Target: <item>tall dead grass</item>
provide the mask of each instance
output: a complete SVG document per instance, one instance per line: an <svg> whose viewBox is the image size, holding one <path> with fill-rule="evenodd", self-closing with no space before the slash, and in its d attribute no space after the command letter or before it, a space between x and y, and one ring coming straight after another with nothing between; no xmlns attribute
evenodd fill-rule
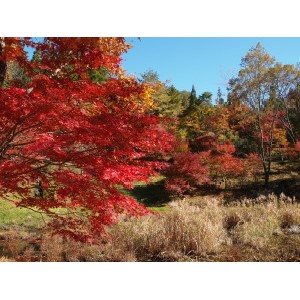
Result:
<svg viewBox="0 0 300 300"><path fill-rule="evenodd" d="M47 234L40 236L37 243L32 242L36 237L19 234L15 231L9 231L2 238L1 245L0 261L14 260L33 261L93 261L97 262L110 261L203 261L207 260L224 261L230 260L233 252L236 260L244 261L259 260L275 261L285 259L300 260L300 206L295 200L283 195L277 196L272 194L252 199L245 199L225 205L218 199L206 197L202 198L195 198L190 201L179 201L170 203L170 210L166 211L160 215L153 215L136 219L127 220L108 228L109 238L106 243L95 245L82 244L71 240L64 240L60 237Z"/></svg>
<svg viewBox="0 0 300 300"><path fill-rule="evenodd" d="M123 256L126 252L133 261L156 260L187 260L188 256L197 259L207 255L215 255L216 257L234 244L243 247L251 247L258 250L267 250L270 245L274 243L274 239L279 235L285 234L287 229L293 230L300 229L300 206L292 199L283 195L278 196L271 194L253 199L247 199L224 206L222 202L217 199L202 198L198 203L194 200L191 205L183 202L174 202L170 204L171 210L159 217L153 216L124 223L110 229L111 240L107 248L109 251L105 254L113 254L107 256L106 260L121 261L128 258Z"/></svg>
<svg viewBox="0 0 300 300"><path fill-rule="evenodd" d="M129 222L116 226L110 230L111 240L109 247L111 253L113 248L122 253L129 253L138 260L176 260L188 256L198 256L205 255L209 253L216 253L220 251L223 244L227 244L229 241L226 230L224 229L222 221L222 210L217 206L207 207L203 209L178 202L172 204L172 209L159 217L153 216Z"/></svg>
<svg viewBox="0 0 300 300"><path fill-rule="evenodd" d="M268 196L262 195L254 199L245 198L240 202L232 203L227 209L225 221L225 226L230 231L232 239L238 244L248 245L260 249L268 247L274 239L278 234L284 234L283 229L293 226L300 226L300 207L293 198L288 197L283 194L277 196L273 194L266 195Z"/></svg>

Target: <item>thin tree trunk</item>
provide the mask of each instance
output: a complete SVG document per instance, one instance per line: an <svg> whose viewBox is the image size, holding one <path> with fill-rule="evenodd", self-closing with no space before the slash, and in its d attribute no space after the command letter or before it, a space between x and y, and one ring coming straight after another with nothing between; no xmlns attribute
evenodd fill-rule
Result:
<svg viewBox="0 0 300 300"><path fill-rule="evenodd" d="M270 186L269 185L269 180L270 174L268 170L266 173L265 171L264 185L266 187Z"/></svg>
<svg viewBox="0 0 300 300"><path fill-rule="evenodd" d="M2 49L2 45L0 41L0 86L2 86L4 82L5 77L7 68L7 65L5 61L3 60L1 60L2 53L3 53Z"/></svg>
<svg viewBox="0 0 300 300"><path fill-rule="evenodd" d="M269 183L270 173L270 165L269 163L267 167L264 161L263 163L264 175L264 186L267 187L268 187Z"/></svg>

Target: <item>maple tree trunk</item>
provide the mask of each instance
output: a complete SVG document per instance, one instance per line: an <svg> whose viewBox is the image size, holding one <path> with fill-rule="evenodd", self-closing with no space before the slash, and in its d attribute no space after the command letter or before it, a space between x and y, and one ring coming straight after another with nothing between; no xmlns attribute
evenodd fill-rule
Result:
<svg viewBox="0 0 300 300"><path fill-rule="evenodd" d="M5 61L0 60L0 86L2 86L4 81L7 68L7 65ZM0 42L0 57L2 54L2 46Z"/></svg>
<svg viewBox="0 0 300 300"><path fill-rule="evenodd" d="M7 67L6 62L2 61L0 61L0 86L2 86L4 81Z"/></svg>

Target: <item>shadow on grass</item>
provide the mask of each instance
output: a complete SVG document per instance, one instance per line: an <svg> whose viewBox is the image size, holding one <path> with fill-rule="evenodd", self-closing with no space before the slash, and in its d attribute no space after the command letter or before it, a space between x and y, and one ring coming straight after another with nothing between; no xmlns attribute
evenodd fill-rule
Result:
<svg viewBox="0 0 300 300"><path fill-rule="evenodd" d="M289 197L295 197L296 201L300 203L300 180L297 178L284 178L282 179L277 179L270 182L268 187L265 187L262 182L250 182L246 184L240 185L233 187L228 187L225 189L220 189L213 186L203 188L199 188L195 193L194 196L201 196L222 197L225 203L229 203L233 201L240 200L244 198L255 198L261 195L267 195L273 193L278 196L282 193Z"/></svg>
<svg viewBox="0 0 300 300"><path fill-rule="evenodd" d="M157 182L148 184L139 184L135 185L134 189L130 190L123 190L122 193L128 196L135 198L138 202L143 204L148 207L161 207L165 206L166 203L170 201L170 198L167 192L165 191L164 186L164 180L162 180Z"/></svg>
<svg viewBox="0 0 300 300"><path fill-rule="evenodd" d="M190 196L201 196L222 197L226 203L233 201L240 200L246 197L249 198L255 198L261 195L267 195L273 193L278 196L282 193L290 197L296 196L296 201L300 202L300 177L298 172L296 176L292 175L293 172L300 171L300 162L294 163L287 162L279 163L277 162L274 166L271 176L271 181L268 187L266 188L263 183L263 179L262 175L258 182L252 182L254 181L240 183L236 185L226 187L226 189L220 189L213 185L214 184L200 187ZM136 183L133 190L128 190L120 189L121 192L126 195L134 198L139 202L150 208L155 207L157 211L159 208L164 209L167 203L172 200L164 188L164 179L158 178L158 180L149 184L141 182Z"/></svg>
<svg viewBox="0 0 300 300"><path fill-rule="evenodd" d="M279 196L282 192L287 196L291 197L295 196L298 202L300 199L300 190L299 179L278 179L271 182L268 188L265 188L262 183L251 183L233 188L227 188L224 190L211 186L199 188L192 196L222 196L226 204L232 201L240 200L246 197L251 198L255 198L261 195L266 195L273 193ZM133 190L124 190L121 192L128 196L135 198L138 202L143 204L148 207L152 207L161 208L165 207L168 202L172 200L164 188L164 180L158 182L149 184L137 184Z"/></svg>

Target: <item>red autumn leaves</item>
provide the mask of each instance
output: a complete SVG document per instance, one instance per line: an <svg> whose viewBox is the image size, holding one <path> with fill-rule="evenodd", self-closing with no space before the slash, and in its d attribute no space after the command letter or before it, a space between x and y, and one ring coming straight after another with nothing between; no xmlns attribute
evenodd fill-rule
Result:
<svg viewBox="0 0 300 300"><path fill-rule="evenodd" d="M194 139L191 144L196 153L185 152L176 154L173 157L173 161L169 167L165 172L167 179L165 185L166 188L170 193L182 195L191 192L197 188L218 179L226 180L231 178L235 178L239 176L251 176L256 177L261 168L261 161L258 155L254 153L241 158L235 156L235 146L228 140L221 143L216 137L210 135L206 135Z"/></svg>
<svg viewBox="0 0 300 300"><path fill-rule="evenodd" d="M158 119L147 112L147 104L143 100L144 86L133 79L124 76L120 67L120 54L128 48L123 39L85 38L50 38L36 44L24 39L5 39L2 58L7 61L16 59L22 62L30 80L23 88L16 86L1 87L0 100L0 175L1 197L13 202L18 206L28 207L47 215L47 226L52 228L55 232L84 241L90 241L105 231L105 226L117 221L119 214L136 215L146 214L148 210L132 199L119 193L118 187L132 188L132 183L137 180L147 180L162 164L149 159L153 154L162 155L171 149L173 138L161 126ZM88 75L89 70L101 67L108 69L109 75L105 82L98 83L91 80ZM39 60L29 61L20 49L29 43L39 53ZM37 182L42 182L39 188L43 189L43 197L36 197Z"/></svg>

